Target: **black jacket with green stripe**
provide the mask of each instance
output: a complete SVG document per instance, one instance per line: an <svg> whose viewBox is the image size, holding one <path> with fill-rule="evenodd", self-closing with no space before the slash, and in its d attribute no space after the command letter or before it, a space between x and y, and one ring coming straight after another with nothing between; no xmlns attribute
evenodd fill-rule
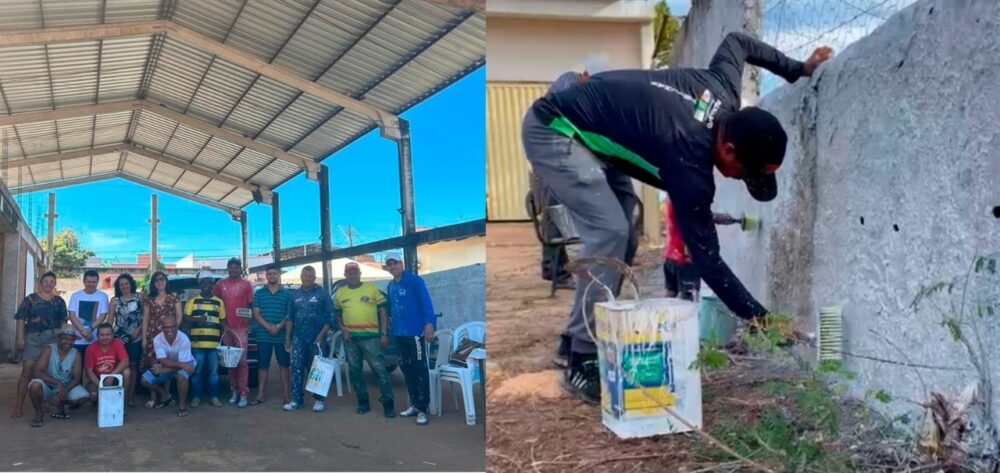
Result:
<svg viewBox="0 0 1000 473"><path fill-rule="evenodd" d="M746 289L720 256L718 239L711 209L715 191L713 171L713 124L721 115L738 110L743 67L746 62L764 67L789 81L794 81L802 75L802 63L788 58L773 48L745 34L733 33L726 37L707 69L691 69L611 71L595 75L593 79L560 92L548 94L535 102L530 112L558 133L575 138L591 150L610 167L667 192L674 207L677 223L700 276L736 315L745 318L764 315L767 311ZM696 118L696 104L700 98L707 98L711 93L702 113Z"/></svg>

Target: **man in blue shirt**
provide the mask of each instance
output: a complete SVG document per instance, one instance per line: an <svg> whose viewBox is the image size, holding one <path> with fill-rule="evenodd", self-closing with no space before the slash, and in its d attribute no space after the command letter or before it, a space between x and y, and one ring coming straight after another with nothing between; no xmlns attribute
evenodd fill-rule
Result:
<svg viewBox="0 0 1000 473"><path fill-rule="evenodd" d="M304 393L305 377L311 365L311 361L318 352L318 346L323 340L333 321L333 305L329 294L320 286L315 284L316 272L312 266L305 266L301 272L301 287L292 291L285 337L285 347L291 354L291 402L282 406L285 411L299 410L304 404ZM313 393L315 401L312 410L316 412L323 412L325 397Z"/></svg>
<svg viewBox="0 0 1000 473"><path fill-rule="evenodd" d="M388 285L391 318L390 322L391 332L395 339L400 359L400 367L403 372L410 398L411 406L398 415L405 417L416 416L417 425L426 425L429 420L427 414L429 399L429 375L424 342L431 342L434 337L436 319L429 293L422 278L414 274L406 272L398 255L393 254L385 259L385 268L394 278Z"/></svg>

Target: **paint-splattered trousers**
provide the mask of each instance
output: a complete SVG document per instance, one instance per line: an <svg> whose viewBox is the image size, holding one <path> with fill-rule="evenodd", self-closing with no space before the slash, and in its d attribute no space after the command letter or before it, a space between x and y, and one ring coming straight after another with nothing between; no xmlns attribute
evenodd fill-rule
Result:
<svg viewBox="0 0 1000 473"><path fill-rule="evenodd" d="M300 405L304 405L305 385L306 377L311 367L315 355L319 354L318 349L314 342L315 338L302 339L293 337L291 344L291 363L290 372L292 401ZM316 401L324 401L326 397L314 394L313 397Z"/></svg>

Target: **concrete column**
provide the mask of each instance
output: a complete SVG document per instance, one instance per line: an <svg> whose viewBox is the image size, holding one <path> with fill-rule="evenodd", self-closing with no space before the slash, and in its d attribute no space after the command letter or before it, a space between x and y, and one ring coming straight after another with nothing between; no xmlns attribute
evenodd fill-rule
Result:
<svg viewBox="0 0 1000 473"><path fill-rule="evenodd" d="M280 210L279 197L277 192L272 192L272 199L271 203L272 211L272 252L274 263L280 264L281 256L280 225Z"/></svg>
<svg viewBox="0 0 1000 473"><path fill-rule="evenodd" d="M413 189L412 164L410 134L407 120L399 120L399 137L396 141L398 149L401 209L403 235L407 236L415 232L415 215ZM408 244L404 246L404 263L407 270L417 274L417 256L416 245Z"/></svg>
<svg viewBox="0 0 1000 473"><path fill-rule="evenodd" d="M24 295L20 293L20 279L24 276L19 270L21 264L20 260L21 250L21 240L16 232L4 234L2 246L3 257L2 264L2 271L4 276L0 285L0 332L0 361L5 360L12 354L15 348L15 333L14 315Z"/></svg>
<svg viewBox="0 0 1000 473"><path fill-rule="evenodd" d="M323 253L322 266L323 282L324 289L329 292L331 288L333 275L330 261L326 258L326 254L332 251L331 232L331 224L329 186L329 172L327 166L321 164L319 174L320 198L320 215L321 249Z"/></svg>

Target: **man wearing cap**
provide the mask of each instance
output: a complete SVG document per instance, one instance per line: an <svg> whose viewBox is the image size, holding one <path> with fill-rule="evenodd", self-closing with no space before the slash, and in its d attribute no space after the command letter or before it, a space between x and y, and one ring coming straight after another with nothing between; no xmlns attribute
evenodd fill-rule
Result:
<svg viewBox="0 0 1000 473"><path fill-rule="evenodd" d="M215 283L215 276L208 270L198 273L198 281L201 292L187 301L184 311L185 319L190 322L189 333L192 355L197 363L191 379L191 386L193 393L191 407L199 407L203 391L203 378L207 375L208 381L210 404L215 407L222 407L221 401L218 399L219 391L218 358L217 348L221 337L221 321L226 320L225 305L222 299L212 294Z"/></svg>
<svg viewBox="0 0 1000 473"><path fill-rule="evenodd" d="M584 244L578 257L605 257L623 260L628 246L629 220L614 196L608 176L628 175L669 193L678 225L698 274L733 312L745 319L764 316L768 311L752 297L720 257L711 208L715 190L713 172L716 167L724 177L744 180L751 195L759 201L772 200L776 194L775 172L783 159L787 137L776 117L753 106L738 111L744 63L762 66L790 81L809 75L832 54L828 48L819 48L805 64L791 59L774 49L742 33L728 34L706 70L676 69L664 71L608 71L566 90L539 98L523 118L522 138L527 158L558 199L571 212ZM593 302L604 293L601 285L615 291L621 278L611 266L596 264L588 268L600 284L591 285L586 272L580 274L567 331L572 336L572 350L563 385L573 395L595 404L600 398L600 378L595 345L589 334L593 331Z"/></svg>
<svg viewBox="0 0 1000 473"><path fill-rule="evenodd" d="M361 281L361 271L357 262L350 262L345 265L345 277L348 285L339 288L334 297L334 310L347 350L351 381L358 399L357 414L366 414L370 409L367 385L363 376L363 365L367 362L378 383L380 392L380 402L383 406L384 414L387 418L395 417L393 394L388 372L384 366L382 349L389 347L388 328L387 301L380 289L374 283Z"/></svg>
<svg viewBox="0 0 1000 473"><path fill-rule="evenodd" d="M253 317L256 323L253 329L258 348L258 394L250 405L256 405L264 402L264 392L268 377L272 354L278 364L283 396L283 405L290 402L289 374L290 356L284 345L286 327L290 303L290 291L281 286L281 267L275 264L269 264L265 270L266 285L258 289L254 294Z"/></svg>
<svg viewBox="0 0 1000 473"><path fill-rule="evenodd" d="M228 369L232 394L229 400L229 404L237 404L241 408L245 408L248 404L248 377L249 373L247 356L249 319L252 317L253 289L252 285L242 277L242 262L237 258L232 258L227 263L228 277L217 282L213 288L212 295L218 297L223 301L225 308L224 314L225 332L222 341L228 346L238 346L244 349L241 359L237 367Z"/></svg>
<svg viewBox="0 0 1000 473"><path fill-rule="evenodd" d="M58 333L56 342L43 347L34 371L34 378L28 383L28 395L35 411L35 416L32 423L32 427L41 427L43 423L43 402L49 402L55 411L51 416L60 419L69 419L66 409L67 403L77 406L89 397L86 389L80 384L82 378L81 357L78 350L73 348L77 333L68 326Z"/></svg>
<svg viewBox="0 0 1000 473"><path fill-rule="evenodd" d="M429 293L422 278L405 270L398 254L391 254L385 260L386 269L394 278L389 283L387 289L391 314L391 332L394 337L400 358L400 367L403 372L409 395L411 405L399 415L406 417L416 416L417 425L426 425L429 421L427 414L429 403L429 375L424 342L431 342L434 337L436 318Z"/></svg>
<svg viewBox="0 0 1000 473"><path fill-rule="evenodd" d="M300 273L301 286L291 292L289 315L286 325L285 346L291 355L291 401L282 407L287 411L299 410L304 404L306 377L313 359L319 353L319 347L330 327L334 323L332 299L322 286L316 284L316 272L312 266L305 266ZM325 411L325 396L313 393L314 403L312 409L315 413Z"/></svg>

